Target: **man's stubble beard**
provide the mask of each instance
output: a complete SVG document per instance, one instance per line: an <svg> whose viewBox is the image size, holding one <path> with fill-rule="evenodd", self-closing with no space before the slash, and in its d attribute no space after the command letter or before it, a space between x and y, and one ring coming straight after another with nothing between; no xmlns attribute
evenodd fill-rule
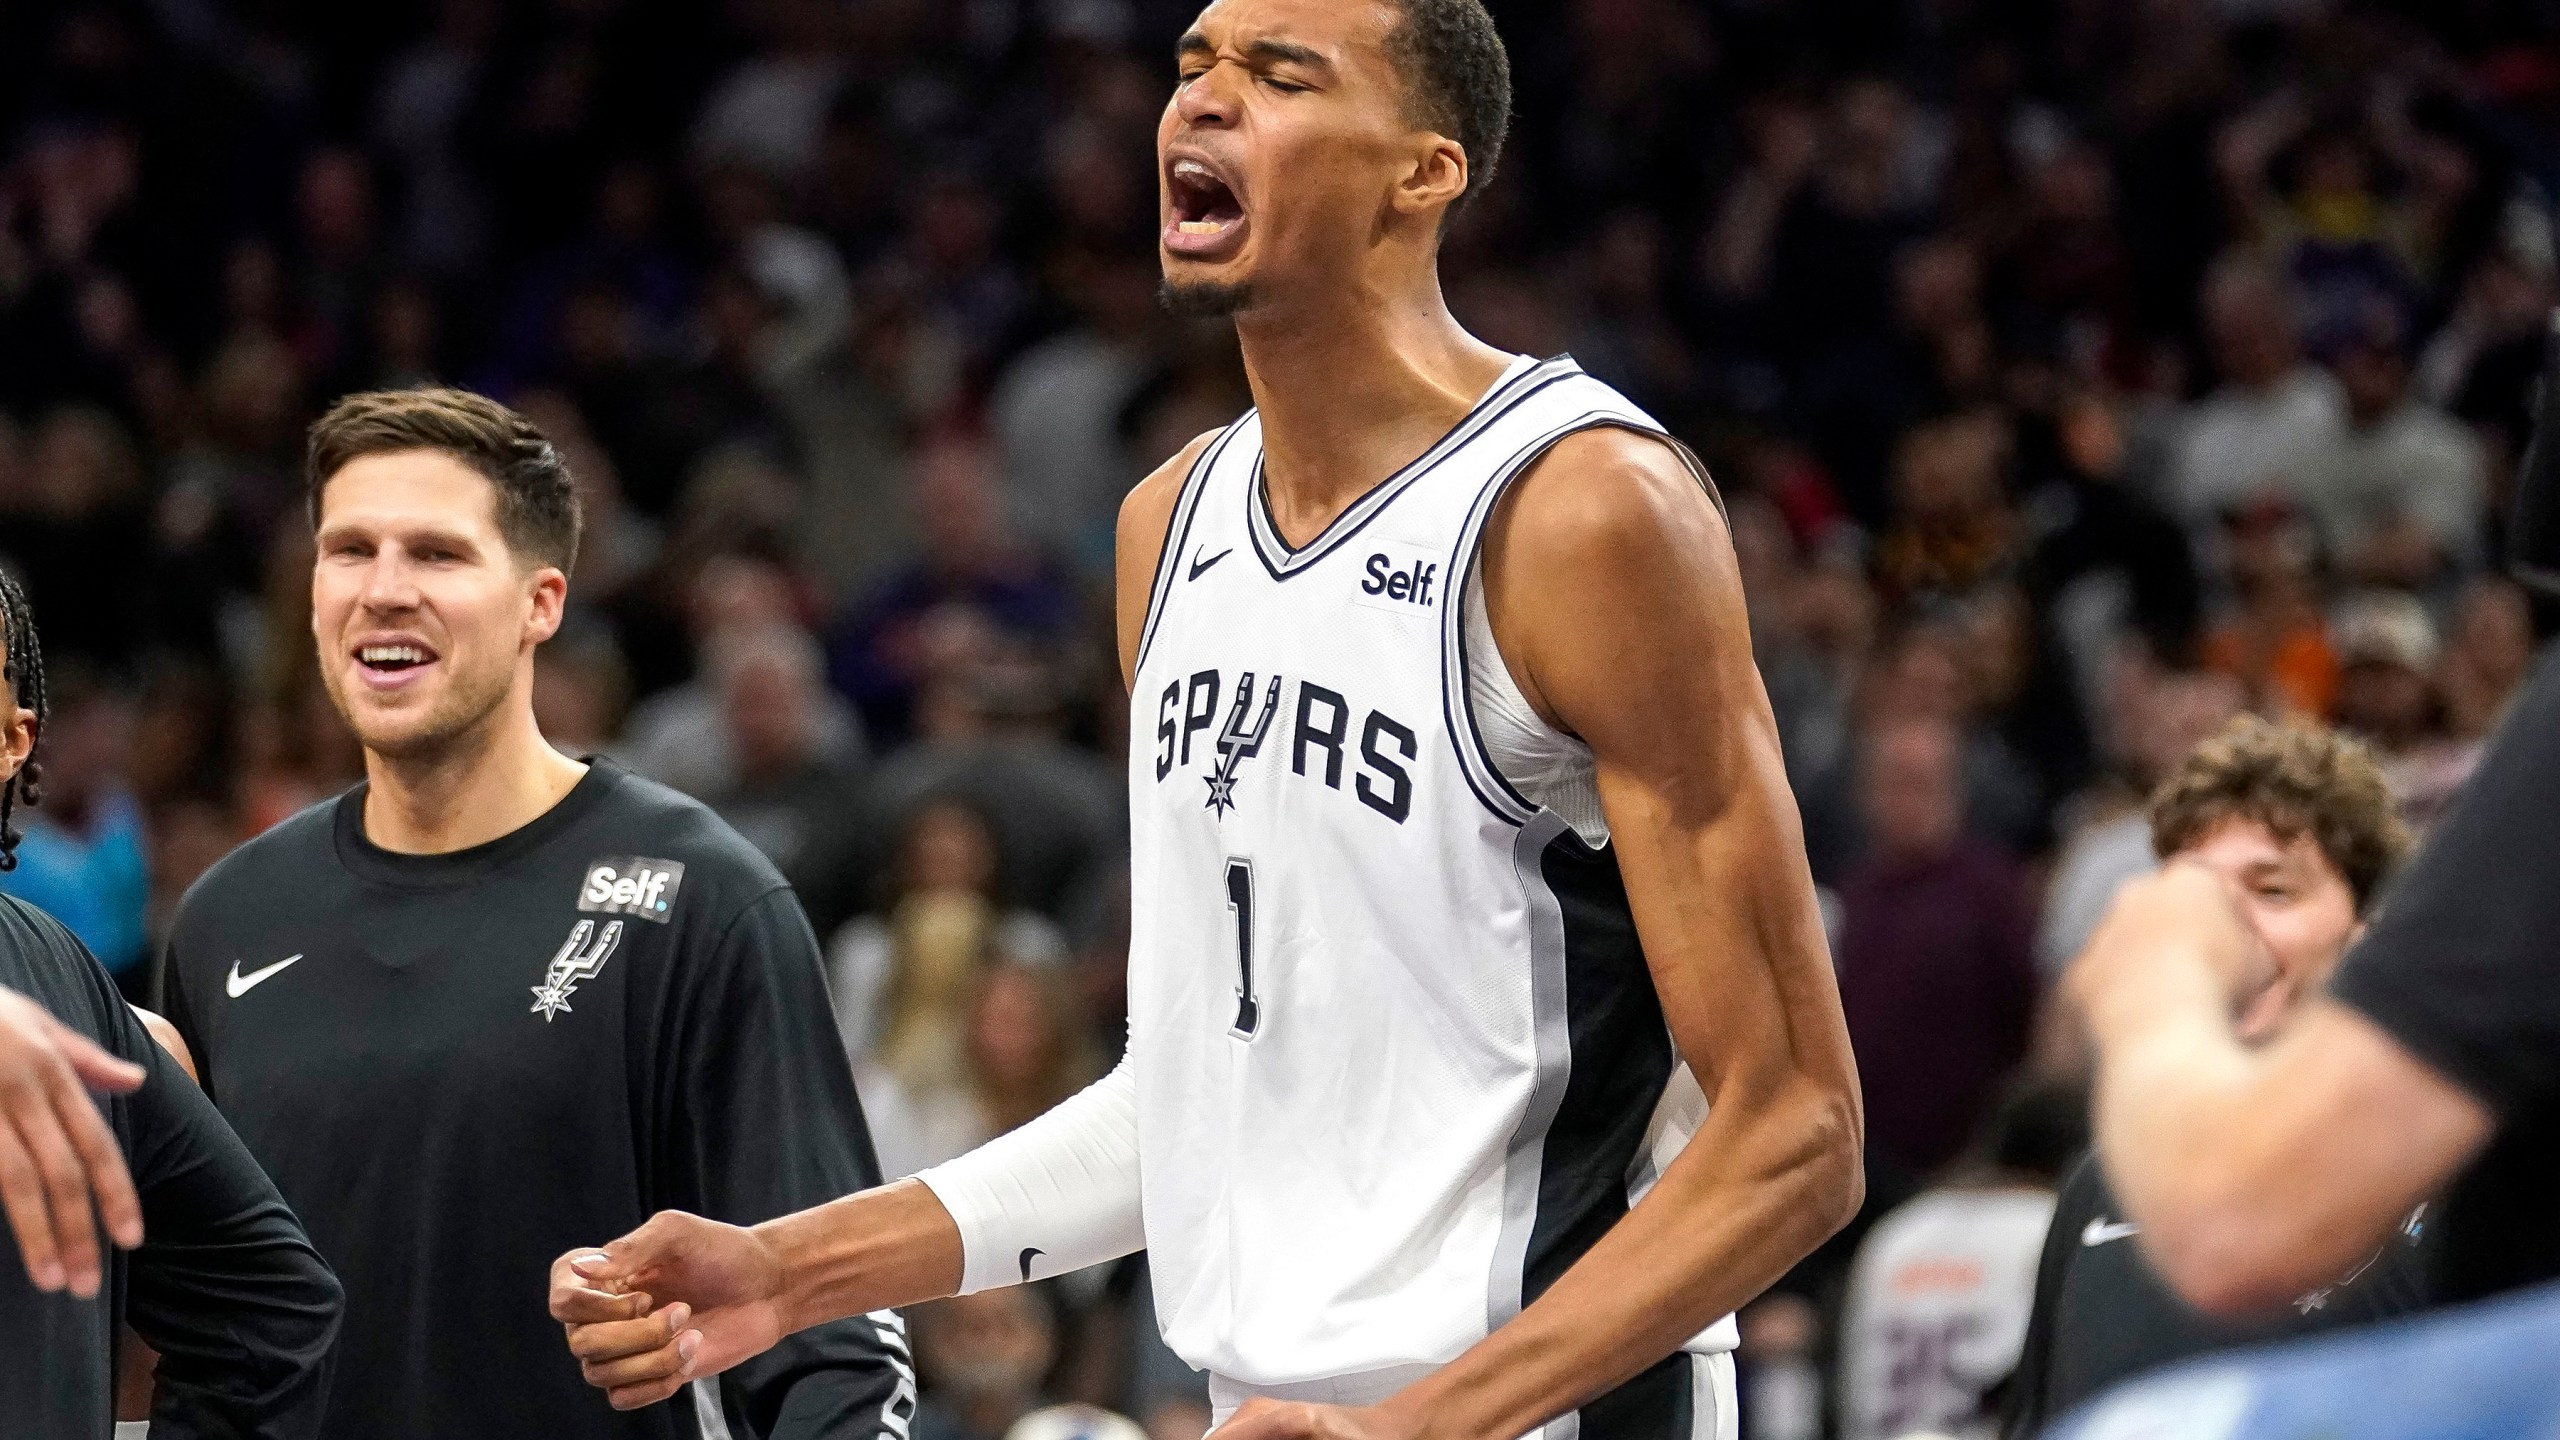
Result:
<svg viewBox="0 0 2560 1440"><path fill-rule="evenodd" d="M1158 297L1163 308L1179 318L1230 318L1250 307L1255 297L1249 282L1178 281L1167 279L1160 283Z"/></svg>
<svg viewBox="0 0 2560 1440"><path fill-rule="evenodd" d="M449 755L486 730L512 687L512 670L499 674L493 686L475 686L459 670L453 672L444 693L433 701L423 719L390 735L369 731L335 672L323 672L334 706L367 753L397 763L431 762Z"/></svg>

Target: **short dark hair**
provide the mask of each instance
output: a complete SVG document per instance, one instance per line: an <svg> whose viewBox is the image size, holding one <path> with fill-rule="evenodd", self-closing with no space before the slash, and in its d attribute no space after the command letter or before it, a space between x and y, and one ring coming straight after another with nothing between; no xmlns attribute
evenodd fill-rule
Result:
<svg viewBox="0 0 2560 1440"><path fill-rule="evenodd" d="M575 563L581 524L580 507L570 470L551 442L527 418L489 398L460 389L428 386L351 394L338 401L309 431L305 470L309 516L315 530L320 522L322 494L329 480L353 460L371 455L428 449L448 456L487 477L497 489L496 523L511 549L568 573Z"/></svg>
<svg viewBox="0 0 2560 1440"><path fill-rule="evenodd" d="M2150 798L2149 810L2154 852L2165 859L2199 842L2229 819L2254 820L2283 844L2307 833L2350 888L2358 914L2366 913L2384 882L2412 846L2412 836L2398 815L2388 784L2371 751L2363 743L2322 726L2242 715L2191 752Z"/></svg>
<svg viewBox="0 0 2560 1440"><path fill-rule="evenodd" d="M1510 121L1512 86L1507 51L1482 0L1393 0L1401 15L1386 41L1387 55L1406 81L1418 120L1461 144L1469 161L1469 185L1460 203L1482 192L1494 178Z"/></svg>

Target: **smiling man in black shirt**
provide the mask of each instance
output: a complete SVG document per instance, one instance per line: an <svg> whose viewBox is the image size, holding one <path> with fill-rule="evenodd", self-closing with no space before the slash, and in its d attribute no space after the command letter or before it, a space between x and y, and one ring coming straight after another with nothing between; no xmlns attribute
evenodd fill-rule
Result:
<svg viewBox="0 0 2560 1440"><path fill-rule="evenodd" d="M661 1207L757 1222L879 1181L825 993L815 939L781 876L707 808L605 761L573 761L543 742L530 709L533 649L558 628L578 523L569 477L550 445L513 411L460 391L428 390L350 397L314 426L309 468L315 529L314 622L323 677L366 749L368 781L235 851L192 889L175 921L166 968L170 1013L199 1059L209 1091L301 1214L349 1293L327 1431L346 1440L870 1437L900 1428L914 1401L902 1334L893 1316L855 1317L649 1410L618 1416L584 1386L542 1304L551 1258L586 1237L632 1227Z"/></svg>

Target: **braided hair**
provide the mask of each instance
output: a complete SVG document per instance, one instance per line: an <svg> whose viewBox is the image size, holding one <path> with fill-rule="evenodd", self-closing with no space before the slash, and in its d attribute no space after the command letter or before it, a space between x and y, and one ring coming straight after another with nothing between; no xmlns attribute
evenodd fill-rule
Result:
<svg viewBox="0 0 2560 1440"><path fill-rule="evenodd" d="M0 680L6 681L17 705L33 712L35 718L36 744L40 744L48 712L47 694L42 654L27 595L15 576L0 568L0 646L5 646L5 659L0 659ZM28 755L15 774L0 783L0 873L16 869L16 849L21 837L12 824L13 811L22 803L32 807L40 802L41 774L33 743Z"/></svg>

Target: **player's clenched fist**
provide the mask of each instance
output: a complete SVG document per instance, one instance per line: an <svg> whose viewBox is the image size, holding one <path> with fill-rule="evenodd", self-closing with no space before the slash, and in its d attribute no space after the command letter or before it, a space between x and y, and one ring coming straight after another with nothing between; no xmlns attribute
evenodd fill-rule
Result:
<svg viewBox="0 0 2560 1440"><path fill-rule="evenodd" d="M667 1398L695 1378L715 1375L771 1347L787 1333L780 1307L783 1271L767 1244L752 1231L678 1211L664 1211L627 1236L598 1249L575 1250L557 1260L551 1272L550 1314L566 1326L568 1343L589 1383L606 1391L615 1409L632 1410Z"/></svg>
<svg viewBox="0 0 2560 1440"><path fill-rule="evenodd" d="M128 1092L143 1082L143 1070L109 1054L56 1020L31 999L0 989L0 1197L32 1283L43 1292L66 1289L83 1298L97 1294L102 1279L94 1226L102 1221L115 1243L130 1248L142 1240L141 1210L116 1140L84 1088Z"/></svg>

